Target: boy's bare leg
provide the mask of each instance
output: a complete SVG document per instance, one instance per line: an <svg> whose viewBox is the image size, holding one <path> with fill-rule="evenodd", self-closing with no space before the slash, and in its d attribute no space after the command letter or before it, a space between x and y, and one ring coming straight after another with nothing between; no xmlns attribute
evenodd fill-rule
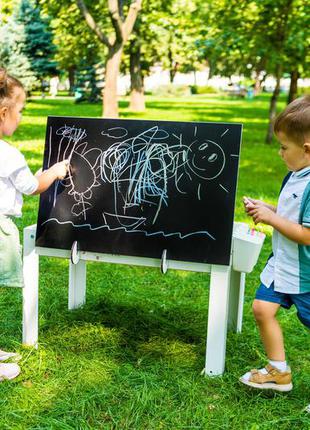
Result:
<svg viewBox="0 0 310 430"><path fill-rule="evenodd" d="M253 303L253 312L260 331L261 338L267 355L268 359L276 361L285 361L285 355L284 342L282 330L276 318L275 317L280 305L276 303L268 302L261 300L255 299Z"/></svg>

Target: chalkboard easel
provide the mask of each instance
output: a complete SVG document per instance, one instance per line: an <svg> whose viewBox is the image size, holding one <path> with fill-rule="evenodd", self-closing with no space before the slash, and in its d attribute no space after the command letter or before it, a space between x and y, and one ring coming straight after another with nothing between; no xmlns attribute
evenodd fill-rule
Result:
<svg viewBox="0 0 310 430"><path fill-rule="evenodd" d="M56 182L41 196L37 225L24 228L24 281L23 340L25 344L36 345L38 341L38 300L39 256L49 256L69 259L69 310L84 305L86 296L86 261L92 261L158 267L163 273L171 269L177 269L211 273L208 326L205 374L211 376L220 375L224 372L227 327L231 325L236 331L241 331L243 296L245 275L232 269L232 237L242 124L155 121L65 117L48 117L44 158L44 169L64 159L70 159L70 174L65 180Z"/></svg>

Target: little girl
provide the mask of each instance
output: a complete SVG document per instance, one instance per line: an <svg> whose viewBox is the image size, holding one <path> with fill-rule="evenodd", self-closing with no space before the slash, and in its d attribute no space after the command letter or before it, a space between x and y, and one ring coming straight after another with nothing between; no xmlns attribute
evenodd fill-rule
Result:
<svg viewBox="0 0 310 430"><path fill-rule="evenodd" d="M21 82L15 78L7 74L5 69L0 68L0 286L17 287L23 287L22 264L18 230L11 217L20 217L23 202L22 194L31 195L43 193L56 179L62 179L66 176L69 166L68 159L55 164L47 170L34 176L31 172L22 154L14 147L2 139L3 136L11 136L17 128L19 124L26 97L25 91ZM16 354L0 350L0 381L15 378L20 372L19 366L15 363L2 363L11 357L16 358Z"/></svg>

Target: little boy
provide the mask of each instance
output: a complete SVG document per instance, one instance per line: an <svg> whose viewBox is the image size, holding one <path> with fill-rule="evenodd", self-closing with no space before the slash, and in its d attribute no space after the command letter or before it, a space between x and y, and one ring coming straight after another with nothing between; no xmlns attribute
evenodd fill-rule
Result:
<svg viewBox="0 0 310 430"><path fill-rule="evenodd" d="M269 259L260 277L261 284L257 291L253 306L254 315L258 325L263 345L269 361L265 368L259 370L255 369L239 378L241 382L249 386L260 389L270 389L278 391L290 391L292 387L292 380L291 371L286 361L282 330L275 317L280 307L288 309L294 304L297 309L297 315L302 324L310 329L310 94L292 102L286 108L275 120L274 131L280 143L279 154L291 172L284 179L277 207L265 203L261 201L248 198L244 198L245 211L253 218L255 224L260 223L271 225L274 229L272 240L273 254Z"/></svg>

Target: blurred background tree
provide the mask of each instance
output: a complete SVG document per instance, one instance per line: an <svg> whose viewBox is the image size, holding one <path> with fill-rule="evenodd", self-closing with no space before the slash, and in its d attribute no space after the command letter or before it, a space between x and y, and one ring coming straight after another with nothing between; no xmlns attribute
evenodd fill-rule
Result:
<svg viewBox="0 0 310 430"><path fill-rule="evenodd" d="M1 41L0 48L0 65L6 68L9 73L21 80L27 91L29 92L35 88L39 83L35 72L32 68L32 65L28 57L25 53L26 47L26 34L24 25L18 19L16 11L13 14L13 10L8 7L8 9L4 9L9 13L5 13L5 17L0 28L0 37Z"/></svg>
<svg viewBox="0 0 310 430"><path fill-rule="evenodd" d="M86 23L81 17L80 11L75 1L66 0L59 2L56 0L41 0L40 3L45 13L52 17L50 26L53 32L53 43L57 46L57 50L55 54L55 58L60 68L67 74L69 82L69 91L72 96L74 94L76 85L75 79L85 65L94 65L103 61L107 55L107 51L95 36ZM100 6L98 2L96 10L98 10ZM100 78L103 80L103 76Z"/></svg>
<svg viewBox="0 0 310 430"><path fill-rule="evenodd" d="M103 116L118 116L117 83L120 72L130 75L130 110L141 111L145 110L144 91L144 79L155 70L167 70L172 85L178 72L189 73L195 79L197 71L209 67L209 78L216 76L231 78L238 76L246 87L245 92L257 94L261 91L264 81L270 76L274 77L275 85L270 99L269 122L266 138L268 144L272 138L272 125L276 112L281 80L284 76L290 79L288 103L298 96L298 79L309 76L309 27L310 3L302 0L168 0L164 2L157 0L99 0L95 2L88 0L3 0L0 7L1 19L0 33L2 42L0 49L0 62L14 74L22 78L28 89L32 89L39 79L42 85L56 72L68 77L71 95L81 93L81 99L97 100L103 94Z"/></svg>
<svg viewBox="0 0 310 430"><path fill-rule="evenodd" d="M280 91L280 82L285 72L291 77L291 84L288 101L292 101L297 95L297 79L309 70L309 56L307 52L309 45L309 24L310 6L302 0L214 0L209 10L206 19L208 23L208 29L202 33L199 42L200 49L204 51L213 73L229 77L234 74L238 74L251 77L255 80L254 86L256 91L260 91L261 84L268 74L275 77L276 83L270 102L269 117L269 124L266 136L266 143L270 143L272 139L273 122L276 114L277 101Z"/></svg>
<svg viewBox="0 0 310 430"><path fill-rule="evenodd" d="M104 14L104 9L101 11L99 19L96 20L91 8L94 8L92 1L87 3L82 0L77 0L77 4L87 24L97 37L100 42L106 47L108 51L105 69L105 81L103 103L103 115L106 117L118 117L117 86L117 79L119 75L124 47L127 42L129 37L132 32L135 22L142 5L142 0L134 0L130 1L122 0L108 0L108 15ZM110 24L110 31L105 31L101 23L107 21L107 16Z"/></svg>
<svg viewBox="0 0 310 430"><path fill-rule="evenodd" d="M36 77L41 83L42 94L48 85L47 81L48 77L57 73L57 64L54 59L54 55L56 51L56 47L52 41L52 33L49 24L49 17L47 16L43 17L40 7L32 0L22 0L20 4L16 19L18 23L24 27L24 43L22 47L22 52L27 58Z"/></svg>

